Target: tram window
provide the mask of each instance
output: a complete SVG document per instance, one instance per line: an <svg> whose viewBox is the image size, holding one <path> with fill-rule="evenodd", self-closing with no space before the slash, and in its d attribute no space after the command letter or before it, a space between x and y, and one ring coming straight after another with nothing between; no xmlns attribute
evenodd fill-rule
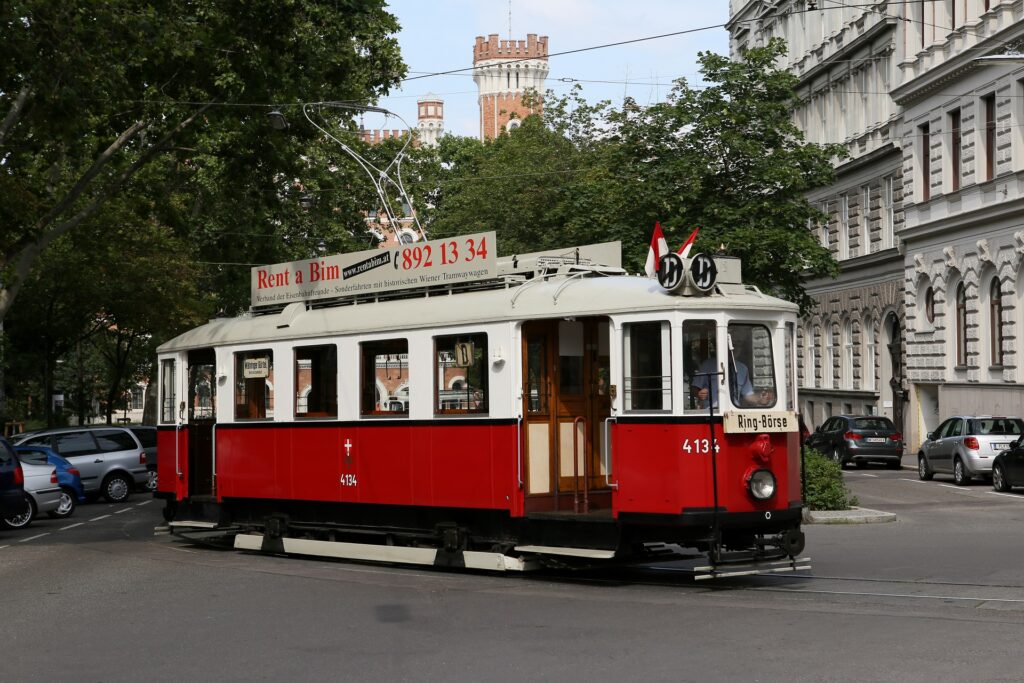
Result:
<svg viewBox="0 0 1024 683"><path fill-rule="evenodd" d="M436 337L434 341L435 355L435 413L439 415L477 413L487 414L488 410L487 334L471 334Z"/></svg>
<svg viewBox="0 0 1024 683"><path fill-rule="evenodd" d="M795 335L796 335L794 323L786 323L785 343L786 405L786 410L794 410L794 398L796 391L796 372L794 363Z"/></svg>
<svg viewBox="0 0 1024 683"><path fill-rule="evenodd" d="M175 360L164 360L161 364L161 423L175 423L175 418L176 393L175 378Z"/></svg>
<svg viewBox="0 0 1024 683"><path fill-rule="evenodd" d="M777 390L774 372L774 361L770 331L766 326L757 324L745 324L731 323L728 328L727 369L731 401L738 407L771 407L776 404Z"/></svg>
<svg viewBox="0 0 1024 683"><path fill-rule="evenodd" d="M685 387L685 409L707 409L709 400L713 402L717 408L718 389L721 385L719 373L722 367L716 349L717 326L714 320L688 320L683 323L683 356Z"/></svg>
<svg viewBox="0 0 1024 683"><path fill-rule="evenodd" d="M624 354L625 364L623 397L626 411L671 410L672 380L671 372L669 324L665 322L641 322L624 324Z"/></svg>
<svg viewBox="0 0 1024 683"><path fill-rule="evenodd" d="M273 352L267 349L235 353L235 419L272 419L274 412L273 402L274 398L273 384L274 380Z"/></svg>
<svg viewBox="0 0 1024 683"><path fill-rule="evenodd" d="M361 416L387 416L400 417L409 415L409 388L408 341L404 339L394 339L360 343L361 355Z"/></svg>
<svg viewBox="0 0 1024 683"><path fill-rule="evenodd" d="M294 368L295 378L295 414L296 418L311 417L337 417L337 346L331 345L299 347L295 348L295 364Z"/></svg>

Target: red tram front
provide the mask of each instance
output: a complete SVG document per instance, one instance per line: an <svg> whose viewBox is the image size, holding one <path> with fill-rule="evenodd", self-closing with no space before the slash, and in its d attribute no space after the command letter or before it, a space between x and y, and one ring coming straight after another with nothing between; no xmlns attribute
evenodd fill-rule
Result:
<svg viewBox="0 0 1024 683"><path fill-rule="evenodd" d="M737 260L697 256L713 269L710 283L691 262L678 262L676 283L625 275L618 266L618 243L496 260L493 232L450 240L253 269L253 310L238 318L213 320L159 347L160 404L158 496L166 500L165 515L175 530L206 528L232 534L237 548L362 559L522 570L538 563L642 559L653 544L677 544L709 555L704 577L740 573L731 563L793 570L803 549L800 455L794 373L796 306L741 284Z"/></svg>

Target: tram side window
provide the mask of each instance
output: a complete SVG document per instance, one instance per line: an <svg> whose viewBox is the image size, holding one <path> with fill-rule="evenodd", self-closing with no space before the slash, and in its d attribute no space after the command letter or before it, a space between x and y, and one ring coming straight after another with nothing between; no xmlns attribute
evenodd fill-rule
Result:
<svg viewBox="0 0 1024 683"><path fill-rule="evenodd" d="M408 353L408 341L404 339L394 339L360 343L361 357L361 395L360 400L361 416L386 416L399 417L408 416L410 391L409 382Z"/></svg>
<svg viewBox="0 0 1024 683"><path fill-rule="evenodd" d="M712 320L688 320L683 323L683 368L685 384L685 409L707 409L710 400L718 407L718 389L721 385L719 373L721 366L716 349L716 322Z"/></svg>
<svg viewBox="0 0 1024 683"><path fill-rule="evenodd" d="M313 417L337 417L337 346L330 345L295 347L295 364L294 368L295 378L295 414L296 418Z"/></svg>
<svg viewBox="0 0 1024 683"><path fill-rule="evenodd" d="M488 410L487 334L470 334L435 337L435 413L440 415L455 414L486 414Z"/></svg>
<svg viewBox="0 0 1024 683"><path fill-rule="evenodd" d="M161 364L161 423L175 423L175 418L176 393L175 376L175 360L164 360Z"/></svg>
<svg viewBox="0 0 1024 683"><path fill-rule="evenodd" d="M623 397L626 411L671 410L672 381L670 353L670 335L668 322L641 322L624 324L624 386Z"/></svg>
<svg viewBox="0 0 1024 683"><path fill-rule="evenodd" d="M274 392L273 387L274 379L273 354L271 350L266 349L237 353L235 355L235 419L265 419L272 418L274 414Z"/></svg>
<svg viewBox="0 0 1024 683"><path fill-rule="evenodd" d="M733 404L740 408L757 407L771 407L775 405L777 392L771 334L765 325L731 323L728 328L729 344L727 351L727 363L730 393Z"/></svg>

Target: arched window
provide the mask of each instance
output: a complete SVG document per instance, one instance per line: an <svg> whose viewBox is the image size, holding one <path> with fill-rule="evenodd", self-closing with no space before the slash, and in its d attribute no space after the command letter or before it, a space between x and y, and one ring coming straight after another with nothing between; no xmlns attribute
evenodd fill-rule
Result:
<svg viewBox="0 0 1024 683"><path fill-rule="evenodd" d="M875 386L876 342L873 321L870 316L865 318L862 330L862 342L863 346L861 388L865 390L873 391Z"/></svg>
<svg viewBox="0 0 1024 683"><path fill-rule="evenodd" d="M967 366L967 301L966 288L963 282L957 286L955 303L956 309L956 357L958 366Z"/></svg>
<svg viewBox="0 0 1024 683"><path fill-rule="evenodd" d="M935 299L933 287L929 286L925 293L925 316L927 321L930 325L934 325L935 315Z"/></svg>
<svg viewBox="0 0 1024 683"><path fill-rule="evenodd" d="M992 278L989 294L990 332L991 346L991 365L996 366L1003 366L1003 352L1002 299L1000 282L998 276Z"/></svg>
<svg viewBox="0 0 1024 683"><path fill-rule="evenodd" d="M841 388L848 389L853 388L853 371L854 359L853 332L852 321L848 319L843 322L841 332L842 357L841 376Z"/></svg>

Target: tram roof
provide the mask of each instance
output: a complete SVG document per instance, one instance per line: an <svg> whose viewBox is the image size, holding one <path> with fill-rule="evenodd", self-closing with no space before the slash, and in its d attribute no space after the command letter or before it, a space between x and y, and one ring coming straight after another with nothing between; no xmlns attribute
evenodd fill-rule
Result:
<svg viewBox="0 0 1024 683"><path fill-rule="evenodd" d="M239 317L215 319L165 342L158 349L159 353L210 347L358 334L377 333L521 320L608 315L627 313L684 310L707 311L757 309L794 313L799 309L795 304L762 293L755 288L741 285L720 285L713 294L681 296L666 292L654 278L621 275L602 276L576 274L505 283L474 291L426 290L388 299L364 298L315 307L302 303L293 303L278 311L262 314L248 313Z"/></svg>

